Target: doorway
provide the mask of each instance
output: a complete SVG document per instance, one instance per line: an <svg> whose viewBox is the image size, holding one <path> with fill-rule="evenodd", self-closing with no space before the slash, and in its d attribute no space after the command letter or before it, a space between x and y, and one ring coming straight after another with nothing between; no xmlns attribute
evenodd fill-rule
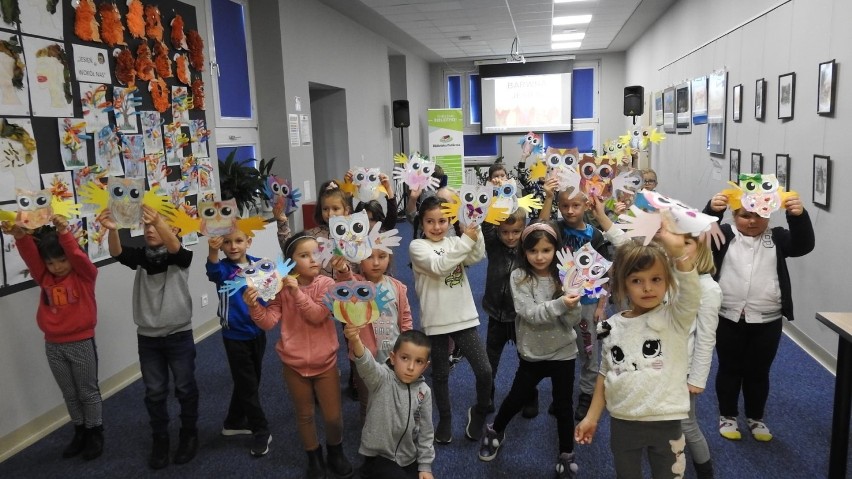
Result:
<svg viewBox="0 0 852 479"><path fill-rule="evenodd" d="M342 180L349 167L348 125L347 121L346 94L345 89L312 82L309 85L310 109L312 116L311 120L315 178L318 185L327 180L332 179Z"/></svg>

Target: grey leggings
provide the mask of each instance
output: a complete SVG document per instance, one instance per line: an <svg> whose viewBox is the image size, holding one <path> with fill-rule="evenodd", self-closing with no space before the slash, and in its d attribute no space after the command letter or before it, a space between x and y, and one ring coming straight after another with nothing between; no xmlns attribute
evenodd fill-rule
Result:
<svg viewBox="0 0 852 479"><path fill-rule="evenodd" d="M697 464L703 464L707 462L711 459L708 444L699 426L696 416L696 402L698 395L694 394L690 394L690 405L689 418L681 420L682 431L685 437L687 446L692 457L693 462Z"/></svg>
<svg viewBox="0 0 852 479"><path fill-rule="evenodd" d="M489 405L492 385L492 371L486 352L478 335L477 328L474 327L452 333L430 336L431 344L432 383L436 405L441 419L449 419L452 415L448 382L449 376L449 338L452 338L470 364L476 379L476 405L483 413Z"/></svg>
<svg viewBox="0 0 852 479"><path fill-rule="evenodd" d="M66 343L45 343L45 350L49 366L60 389L73 424L80 425L90 428L102 425L102 399L98 383L98 363L94 338Z"/></svg>
<svg viewBox="0 0 852 479"><path fill-rule="evenodd" d="M685 443L680 420L658 421L630 421L611 418L611 438L610 443L618 479L643 479L641 464L643 453L646 449L651 468L651 476L655 479L683 479L686 463L684 455Z"/></svg>

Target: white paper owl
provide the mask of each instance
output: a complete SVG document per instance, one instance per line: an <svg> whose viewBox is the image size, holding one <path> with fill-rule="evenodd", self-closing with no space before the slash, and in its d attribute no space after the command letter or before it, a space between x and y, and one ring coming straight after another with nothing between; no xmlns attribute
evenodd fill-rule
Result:
<svg viewBox="0 0 852 479"><path fill-rule="evenodd" d="M499 186L494 186L496 198L493 204L494 208L504 208L509 215L513 214L519 207L530 213L532 209L541 209L542 205L541 201L532 194L527 195L519 198L517 186L515 179L509 179Z"/></svg>
<svg viewBox="0 0 852 479"><path fill-rule="evenodd" d="M331 312L334 318L344 324L353 324L357 326L371 323L378 319L390 300L390 292L381 284L377 285L368 281L349 281L337 283L331 286L323 299L323 303Z"/></svg>
<svg viewBox="0 0 852 479"><path fill-rule="evenodd" d="M16 202L18 210L15 219L15 224L23 228L30 229L36 229L50 222L53 215L53 209L51 205L52 199L52 193L47 189L36 191L32 191L16 188Z"/></svg>
<svg viewBox="0 0 852 479"><path fill-rule="evenodd" d="M128 228L135 229L140 227L142 220L142 210L143 198L145 194L145 178L123 178L110 176L107 185L108 196L108 206L119 229L124 228Z"/></svg>
<svg viewBox="0 0 852 479"><path fill-rule="evenodd" d="M356 168L353 172L353 183L357 188L357 196L358 200L365 203L379 198L382 193L387 194L383 186L380 181L380 172L379 168Z"/></svg>
<svg viewBox="0 0 852 479"><path fill-rule="evenodd" d="M327 265L334 254L341 255L349 261L355 263L359 263L371 255L373 249L381 249L391 254L391 247L399 246L401 239L396 228L385 232L380 231L382 225L379 221L370 229L369 218L365 210L348 216L334 216L329 219L329 227L330 239L318 238L318 248L315 257L323 266Z"/></svg>
<svg viewBox="0 0 852 479"><path fill-rule="evenodd" d="M557 191L569 191L571 199L580 193L580 186L581 178L578 172L578 167L580 156L578 148L565 149L548 147L545 152L544 159L547 170L547 179L556 178L557 182Z"/></svg>
<svg viewBox="0 0 852 479"><path fill-rule="evenodd" d="M779 182L774 174L741 174L739 177L739 185L743 192L741 200L742 205L747 211L756 213L762 217L769 218L772 212L776 211L781 208L782 203L782 199L779 193Z"/></svg>
<svg viewBox="0 0 852 479"><path fill-rule="evenodd" d="M619 216L620 223L616 225L630 237L645 237L644 244L649 244L665 220L669 231L676 234L690 234L696 237L709 232L708 241L711 237L719 244L725 240L718 226L716 217L705 214L677 200L653 191L642 190L636 194L634 203L630 208L630 214L623 214Z"/></svg>
<svg viewBox="0 0 852 479"><path fill-rule="evenodd" d="M219 292L229 295L233 295L247 286L256 288L261 299L269 302L283 287L283 280L296 265L290 258L285 261L280 259L276 262L266 258L262 258L238 270L234 279L225 281Z"/></svg>
<svg viewBox="0 0 852 479"><path fill-rule="evenodd" d="M394 160L396 164L393 171L393 179L403 181L413 190L433 190L438 188L440 182L439 179L432 176L435 169L435 163L418 153L414 153L406 159L405 155L401 154L395 155Z"/></svg>
<svg viewBox="0 0 852 479"><path fill-rule="evenodd" d="M619 192L631 195L633 195L641 189L644 183L644 182L641 170L632 168L621 168L617 176L612 181L612 192L613 196L618 197Z"/></svg>
<svg viewBox="0 0 852 479"><path fill-rule="evenodd" d="M486 186L462 185L460 192L461 203L459 207L458 217L462 228L466 228L470 226L481 225L485 219L488 211L495 199L493 187Z"/></svg>
<svg viewBox="0 0 852 479"><path fill-rule="evenodd" d="M558 269L564 292L582 295L592 298L599 298L608 294L602 287L610 279L604 277L612 263L595 250L588 242L572 254L568 248L557 251Z"/></svg>
<svg viewBox="0 0 852 479"><path fill-rule="evenodd" d="M222 236L230 234L234 231L238 217L238 207L235 199L220 201L205 201L199 202L198 211L201 221L201 233L207 236Z"/></svg>

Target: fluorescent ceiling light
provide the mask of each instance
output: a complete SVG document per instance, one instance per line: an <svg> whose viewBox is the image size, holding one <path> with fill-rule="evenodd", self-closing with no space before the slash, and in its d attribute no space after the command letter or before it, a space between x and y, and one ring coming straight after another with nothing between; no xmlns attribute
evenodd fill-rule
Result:
<svg viewBox="0 0 852 479"><path fill-rule="evenodd" d="M567 16L553 17L553 25L556 26L566 25L585 24L589 24L592 18L592 15L575 15L571 16Z"/></svg>
<svg viewBox="0 0 852 479"><path fill-rule="evenodd" d="M564 49L576 49L581 46L581 42L562 42L558 43L552 43L551 47L553 50Z"/></svg>
<svg viewBox="0 0 852 479"><path fill-rule="evenodd" d="M585 32L579 32L575 33L552 34L552 42L558 42L573 41L582 40L585 36Z"/></svg>
<svg viewBox="0 0 852 479"><path fill-rule="evenodd" d="M572 3L586 1L588 0L554 0L555 5L556 4L565 3Z"/></svg>

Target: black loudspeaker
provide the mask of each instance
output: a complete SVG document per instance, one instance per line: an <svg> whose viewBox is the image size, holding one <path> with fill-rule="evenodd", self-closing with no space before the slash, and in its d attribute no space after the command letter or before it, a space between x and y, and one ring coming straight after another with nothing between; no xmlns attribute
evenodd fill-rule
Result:
<svg viewBox="0 0 852 479"><path fill-rule="evenodd" d="M624 116L641 116L643 113L643 107L644 103L643 99L644 95L644 88L641 86L629 86L624 88Z"/></svg>
<svg viewBox="0 0 852 479"><path fill-rule="evenodd" d="M401 128L410 126L409 103L407 100L395 100L392 107L393 113L393 123L394 127Z"/></svg>

